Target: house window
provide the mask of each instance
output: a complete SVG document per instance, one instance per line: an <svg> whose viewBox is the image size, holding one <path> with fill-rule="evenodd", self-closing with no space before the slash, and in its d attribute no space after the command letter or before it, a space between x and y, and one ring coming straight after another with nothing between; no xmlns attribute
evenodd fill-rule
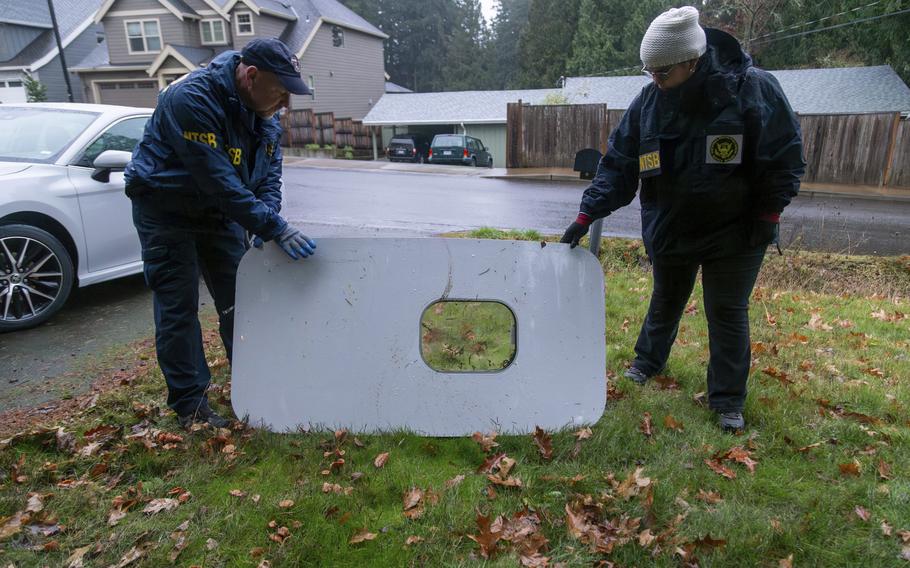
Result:
<svg viewBox="0 0 910 568"><path fill-rule="evenodd" d="M252 13L250 12L239 12L235 14L235 21L236 27L235 32L237 36L248 35L253 35L254 31Z"/></svg>
<svg viewBox="0 0 910 568"><path fill-rule="evenodd" d="M135 21L125 21L128 44L129 53L147 53L160 52L161 48L161 40L159 28L159 24L157 20L135 20Z"/></svg>
<svg viewBox="0 0 910 568"><path fill-rule="evenodd" d="M201 35L201 43L204 45L222 45L227 43L225 34L224 21L220 19L208 19L200 21Z"/></svg>
<svg viewBox="0 0 910 568"><path fill-rule="evenodd" d="M7 86L11 88L23 87L23 82L20 80L10 80L12 81L8 81Z"/></svg>
<svg viewBox="0 0 910 568"><path fill-rule="evenodd" d="M338 26L332 26L332 42L334 47L340 47L344 46L344 32L342 28Z"/></svg>
<svg viewBox="0 0 910 568"><path fill-rule="evenodd" d="M310 90L314 97L315 97L315 79L314 75L309 75L308 78L308 86Z"/></svg>

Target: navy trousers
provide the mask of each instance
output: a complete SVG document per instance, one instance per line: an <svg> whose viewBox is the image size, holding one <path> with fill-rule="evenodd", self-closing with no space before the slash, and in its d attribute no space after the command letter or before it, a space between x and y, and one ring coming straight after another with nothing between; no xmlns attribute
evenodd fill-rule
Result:
<svg viewBox="0 0 910 568"><path fill-rule="evenodd" d="M693 289L699 266L702 272L704 310L708 324L710 357L707 372L708 399L710 408L718 412L741 412L746 398L746 385L751 363L750 337L748 307L750 297L767 247L745 249L742 253L713 259L688 262L668 261L657 258L652 259L654 287L647 315L640 332L635 348L636 356L633 365L649 376L659 373L664 369L677 334L680 319Z"/></svg>
<svg viewBox="0 0 910 568"><path fill-rule="evenodd" d="M133 218L141 243L145 281L152 291L158 362L168 386L168 404L179 416L191 413L206 401L206 390L211 378L203 347L201 328L198 316L199 294L199 279L201 274L214 301L219 318L219 330L229 361L232 356L235 287L237 268L246 248L245 233L239 225L213 210L200 207L190 199L170 197L167 201L149 196L133 198Z"/></svg>

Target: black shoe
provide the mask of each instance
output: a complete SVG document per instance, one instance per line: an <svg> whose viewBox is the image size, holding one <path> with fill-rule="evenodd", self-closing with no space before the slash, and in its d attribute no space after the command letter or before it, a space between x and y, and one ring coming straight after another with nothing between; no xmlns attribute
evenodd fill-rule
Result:
<svg viewBox="0 0 910 568"><path fill-rule="evenodd" d="M745 428L745 424L742 412L725 412L723 413L718 413L719 425L722 430L726 432L736 432L741 431Z"/></svg>
<svg viewBox="0 0 910 568"><path fill-rule="evenodd" d="M624 372L624 376L632 380L639 385L644 385L651 378L635 366L632 366Z"/></svg>
<svg viewBox="0 0 910 568"><path fill-rule="evenodd" d="M226 428L230 426L231 421L215 413L207 404L203 403L194 413L183 415L178 415L177 419L180 426L185 429L189 429L194 423L206 423L216 428Z"/></svg>

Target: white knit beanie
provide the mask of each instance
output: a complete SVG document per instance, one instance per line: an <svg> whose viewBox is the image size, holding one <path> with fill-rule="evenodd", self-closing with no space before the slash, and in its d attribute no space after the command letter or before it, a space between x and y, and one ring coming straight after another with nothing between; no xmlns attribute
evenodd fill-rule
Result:
<svg viewBox="0 0 910 568"><path fill-rule="evenodd" d="M640 57L646 68L658 68L698 58L706 52L706 37L704 31L698 22L699 14L696 8L689 6L679 8L673 8L657 16L650 24L643 38L640 48Z"/></svg>

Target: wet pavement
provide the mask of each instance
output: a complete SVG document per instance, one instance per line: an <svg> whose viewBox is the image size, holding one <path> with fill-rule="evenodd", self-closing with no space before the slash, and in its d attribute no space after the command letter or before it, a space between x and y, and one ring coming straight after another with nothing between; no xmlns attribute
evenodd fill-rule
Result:
<svg viewBox="0 0 910 568"><path fill-rule="evenodd" d="M427 236L482 227L534 229L543 234L560 234L575 217L584 184L580 182L485 179L452 171L447 176L393 171L356 171L292 167L285 167L285 198L283 214L311 237L350 236ZM74 291L65 309L48 323L32 330L0 335L0 412L84 391L95 375L94 363L100 355L113 356L135 341L152 336L151 296L139 275ZM784 245L791 248L859 254L910 255L910 201L897 202L815 195L799 197L784 213L781 230ZM604 220L604 235L640 238L638 200ZM211 301L202 286L203 315L211 316Z"/></svg>

